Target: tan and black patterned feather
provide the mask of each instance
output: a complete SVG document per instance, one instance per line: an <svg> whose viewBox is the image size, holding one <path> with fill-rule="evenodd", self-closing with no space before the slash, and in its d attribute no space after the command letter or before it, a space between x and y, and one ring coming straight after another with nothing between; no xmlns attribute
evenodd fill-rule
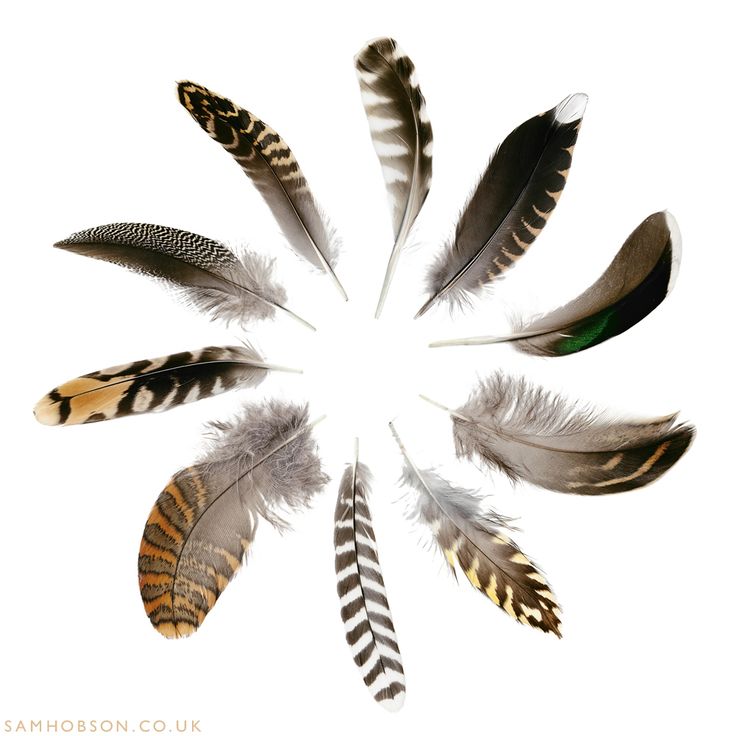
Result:
<svg viewBox="0 0 736 736"><path fill-rule="evenodd" d="M431 295L415 316L422 316L434 303L447 302L451 307L465 305L495 279L501 276L523 256L542 230L554 209L565 185L572 160L572 155L587 100L586 95L578 93L570 96L552 109L528 120L513 131L499 146L465 207L456 227L454 238L430 268L427 283Z"/></svg>
<svg viewBox="0 0 736 736"><path fill-rule="evenodd" d="M57 387L44 396L34 408L35 417L40 423L48 425L71 425L95 422L152 412L159 412L206 398L237 388L254 387L263 381L269 370L292 370L266 363L258 351L250 345L222 347L213 346L130 363L100 370L73 379Z"/></svg>
<svg viewBox="0 0 736 736"><path fill-rule="evenodd" d="M141 543L138 563L140 590L146 612L157 631L168 638L188 636L197 629L240 567L254 538L259 516L281 527L287 526L275 513L279 507L299 508L308 506L313 496L323 488L328 479L323 473L308 419L307 408L273 401L250 407L231 422L211 424L211 429L216 435L210 448L198 463L177 473L160 495L148 518Z"/></svg>
<svg viewBox="0 0 736 736"><path fill-rule="evenodd" d="M201 127L230 153L252 181L267 204L294 251L313 266L329 275L345 300L346 293L333 271L338 256L339 241L332 227L314 198L302 171L291 150L279 134L251 113L225 98L193 82L183 81L178 84L179 100Z"/></svg>
<svg viewBox="0 0 736 736"><path fill-rule="evenodd" d="M375 316L380 317L402 248L429 192L432 172L432 131L424 98L417 82L414 64L392 38L379 38L367 44L354 58L365 110L373 143L380 162L392 212L392 221L395 239L385 275Z"/></svg>
<svg viewBox="0 0 736 736"><path fill-rule="evenodd" d="M233 321L245 326L254 321L273 317L277 311L287 314L313 330L312 326L282 305L287 296L283 287L273 281L273 261L247 250L235 254L221 242L193 233L164 226L139 223L114 223L84 230L56 243L56 248L115 264L162 281L176 288L185 301L212 319L221 319L228 323Z"/></svg>
<svg viewBox="0 0 736 736"><path fill-rule="evenodd" d="M597 281L578 297L567 304L534 319L518 324L514 334L503 337L482 336L447 340L431 343L430 347L465 345L480 345L510 341L517 350L530 354L551 357L573 354L601 343L626 331L650 314L666 297L674 286L681 256L681 240L677 223L669 212L660 212L649 216L629 236L609 266Z"/></svg>
<svg viewBox="0 0 736 736"><path fill-rule="evenodd" d="M395 711L402 707L405 695L405 682L402 662L379 560L377 546L368 501L372 476L367 466L357 460L357 445L354 464L347 466L341 481L336 505L334 539L337 588L347 641L365 684L376 701L388 710Z"/></svg>
<svg viewBox="0 0 736 736"><path fill-rule="evenodd" d="M678 461L691 444L695 433L693 425L676 423L677 415L639 421L606 419L598 412L578 407L540 388L530 386L523 380L506 377L498 373L479 383L467 402L456 410L450 410L458 457L477 458L493 469L499 469L513 480L520 479L551 490L582 495L601 495L636 489L657 480Z"/></svg>
<svg viewBox="0 0 736 736"><path fill-rule="evenodd" d="M417 492L411 507L411 516L428 528L451 569L460 568L473 586L520 623L560 636L560 611L555 597L541 572L506 534L508 523L504 518L493 512L482 510L480 498L475 491L454 486L431 469L419 469L410 458L392 423L391 428L404 456L403 482Z"/></svg>

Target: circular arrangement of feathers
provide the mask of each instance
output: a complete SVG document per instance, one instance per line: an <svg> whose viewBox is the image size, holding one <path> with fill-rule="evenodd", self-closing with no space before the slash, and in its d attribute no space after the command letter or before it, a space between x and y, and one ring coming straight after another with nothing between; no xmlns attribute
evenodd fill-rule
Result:
<svg viewBox="0 0 736 736"><path fill-rule="evenodd" d="M306 506L328 483L312 433L315 423L307 407L278 399L247 404L231 421L211 423L209 444L194 463L175 473L156 501L145 525L138 562L140 591L146 613L157 632L174 639L194 633L245 560L261 518L281 529L289 527L283 513ZM634 490L655 481L678 461L693 440L694 428L673 415L633 421L606 419L603 414L499 372L480 380L463 405L452 409L423 396L448 415L457 454L515 479L566 494L599 495ZM470 310L532 246L554 210L566 184L587 97L575 93L511 131L494 152L461 213L451 240L426 272L427 300L418 308L417 319L434 309ZM57 248L110 262L165 283L196 311L243 329L265 320L292 319L308 330L317 329L286 306L287 292L274 278L272 261L246 249L237 251L202 235L152 224L116 223L83 230L56 243ZM405 463L401 482L411 490L410 516L427 530L453 570L459 568L471 585L518 622L560 636L560 608L545 576L510 537L508 519L486 508L482 490L456 487L431 468L417 466L393 422L388 425ZM679 267L681 242L676 220L669 212L657 212L638 224L599 279L580 295L546 314L521 319L506 336L451 336L430 343L433 348L507 342L530 356L562 357L585 350L627 331L654 310L672 289ZM46 425L73 425L166 410L238 388L256 388L273 371L295 369L271 364L252 344L211 346L107 368L69 380L47 393L34 408L37 420ZM374 317L380 318L399 261L431 186L433 133L414 65L393 39L381 38L368 43L354 59L371 137L385 181L394 237ZM405 691L404 669L385 586L370 511L371 470L361 461L358 441L337 488L334 524L335 567L340 610L350 651L371 696L391 711L402 707ZM267 204L291 248L311 267L320 271L347 301L336 267L341 240L320 207L291 149L278 133L252 113L194 82L178 84L179 101L201 127L235 159Z"/></svg>

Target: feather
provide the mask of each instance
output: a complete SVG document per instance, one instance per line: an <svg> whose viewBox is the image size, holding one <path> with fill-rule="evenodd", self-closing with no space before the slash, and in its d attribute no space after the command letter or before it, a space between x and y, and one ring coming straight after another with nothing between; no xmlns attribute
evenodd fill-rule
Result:
<svg viewBox="0 0 736 736"><path fill-rule="evenodd" d="M529 248L543 228L555 207L565 185L587 97L579 93L569 96L554 108L528 120L516 129L501 143L468 201L456 227L454 238L431 267L428 278L428 287L431 295L415 316L420 317L436 302L447 301L452 308L469 303L471 295L479 295L485 286L504 274Z"/></svg>
<svg viewBox="0 0 736 736"><path fill-rule="evenodd" d="M180 471L172 478L152 509L144 530L138 561L140 590L146 612L156 630L168 638L185 637L196 630L242 564L245 555L253 541L260 516L281 529L289 527L277 512L278 507L305 508L329 480L322 470L311 433L307 408L278 401L249 406L230 422L211 423L210 428L215 435L210 447L197 464Z"/></svg>
<svg viewBox="0 0 736 736"><path fill-rule="evenodd" d="M203 129L229 152L252 181L271 210L284 235L295 252L314 267L328 274L346 302L348 297L333 270L338 257L339 241L326 216L318 205L291 150L279 134L251 113L239 107L230 100L192 82L184 81L178 84L179 101Z"/></svg>
<svg viewBox="0 0 736 736"><path fill-rule="evenodd" d="M661 303L673 288L680 262L681 240L677 224L673 216L666 212L660 212L649 216L633 231L603 274L588 290L567 304L517 327L514 334L503 337L475 337L431 342L430 347L461 345L477 345L502 342L512 342L517 351L544 356L563 356L590 348L624 332L643 319Z"/></svg>
<svg viewBox="0 0 736 736"><path fill-rule="evenodd" d="M501 470L512 480L523 480L554 491L586 495L599 495L633 490L655 481L678 461L691 444L695 431L693 426L676 422L677 414L658 418L626 421L606 418L599 412L577 406L540 388L531 387L523 380L510 378L498 373L479 383L466 404L451 413L457 455L463 458L476 457L490 468Z"/></svg>
<svg viewBox="0 0 736 736"><path fill-rule="evenodd" d="M229 323L234 321L245 327L252 322L273 317L278 309L313 330L313 326L280 304L287 298L283 287L274 282L272 276L273 261L243 249L237 256L222 243L193 233L164 226L138 223L115 223L84 230L56 243L54 247L115 264L160 280L176 288L187 302L211 319L219 319Z"/></svg>
<svg viewBox="0 0 736 736"><path fill-rule="evenodd" d="M34 409L34 415L39 422L46 425L71 425L101 421L150 412L160 412L237 388L254 387L261 383L269 370L294 370L266 363L261 355L250 344L242 347L209 347L116 366L87 374L69 381L52 390L39 401Z"/></svg>
<svg viewBox="0 0 736 736"><path fill-rule="evenodd" d="M405 681L401 657L385 589L368 502L372 476L367 466L358 462L357 440L355 462L346 468L341 481L336 505L334 538L338 596L341 604L341 616L345 626L346 637L355 661L371 694L377 702L390 711L398 711L403 704L405 693Z"/></svg>
<svg viewBox="0 0 736 736"><path fill-rule="evenodd" d="M476 492L454 486L431 469L419 469L410 458L394 426L389 424L404 456L403 483L413 488L417 493L411 510L412 517L430 529L435 543L440 548L452 572L458 565L472 585L518 622L561 636L559 625L560 610L555 597L541 572L505 533L509 529L508 520L492 511L482 511L480 497Z"/></svg>
<svg viewBox="0 0 736 736"><path fill-rule="evenodd" d="M400 255L413 224L420 211L429 191L432 172L432 130L426 110L425 100L417 83L414 64L392 38L379 38L367 44L354 58L373 143L380 162L391 208L395 240L386 271L375 316L380 317Z"/></svg>

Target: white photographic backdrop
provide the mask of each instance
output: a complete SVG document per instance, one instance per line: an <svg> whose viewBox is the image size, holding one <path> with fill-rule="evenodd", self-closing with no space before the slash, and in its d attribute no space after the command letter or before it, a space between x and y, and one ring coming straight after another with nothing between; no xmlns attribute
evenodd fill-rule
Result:
<svg viewBox="0 0 736 736"><path fill-rule="evenodd" d="M615 9L587 3L375 3L361 5L320 2L245 3L32 3L3 8L2 181L4 248L4 508L0 520L3 589L0 685L0 731L18 732L18 722L127 720L131 731L145 721L197 720L203 734L375 733L730 734L734 488L730 464L733 362L730 333L734 247L731 223L734 172L731 14L717 3L618 3ZM182 307L160 286L116 267L52 249L52 243L91 225L125 221L158 223L249 246L274 257L292 309L320 328L314 335L286 318L259 324L248 337L274 362L304 368L304 375L274 374L256 391L236 391L165 413L64 429L38 425L30 410L43 393L73 376L116 364L244 338ZM331 482L309 512L290 517L294 530L282 536L262 523L248 561L193 637L169 642L154 631L143 610L137 583L137 552L148 511L172 474L197 458L206 421L229 416L243 404L272 395L310 402L312 416L329 415L314 431ZM647 489L601 498L570 497L507 480L454 459L449 418L417 398L421 392L453 407L465 399L476 379L499 369L619 415L656 416L679 409L699 429L693 447L671 471ZM441 308L416 321L427 266L451 233L458 212L496 146L515 126L578 90L590 96L566 188L548 225L523 260L470 313L450 319ZM490 493L493 508L517 519L516 541L544 571L562 605L562 640L521 626L460 579L456 582L406 513L398 450L386 427L393 418L406 444L422 466L437 465L448 478ZM557 359L530 358L505 345L429 350L430 339L504 332L513 314L530 315L567 302L595 280L633 229L649 214L666 208L678 219L683 238L683 260L676 289L654 313L625 334L578 355ZM268 209L234 162L199 129L176 100L175 81L189 78L233 99L272 125L289 144L344 242L337 272L351 299L344 305L329 280L309 270L284 244ZM351 58L367 40L380 35L394 36L413 59L435 133L433 186L378 323L372 317L393 238L384 186L362 107ZM337 485L356 438L375 477L372 509L384 575L406 671L408 697L401 713L386 713L368 695L344 641L333 570L332 521Z"/></svg>

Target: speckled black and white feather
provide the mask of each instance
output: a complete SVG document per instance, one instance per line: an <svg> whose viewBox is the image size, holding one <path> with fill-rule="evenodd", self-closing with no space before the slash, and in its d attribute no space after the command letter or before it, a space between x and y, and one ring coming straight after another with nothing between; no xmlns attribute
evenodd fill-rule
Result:
<svg viewBox="0 0 736 736"><path fill-rule="evenodd" d="M273 261L243 248L237 255L221 242L194 233L159 225L136 223L114 223L84 230L56 243L55 247L89 257L109 262L160 280L174 287L183 300L210 318L239 323L244 327L255 321L273 318L277 310L284 312L310 326L283 306L286 294L283 288L272 279Z"/></svg>
<svg viewBox="0 0 736 736"><path fill-rule="evenodd" d="M358 461L356 447L356 460L347 467L342 478L336 505L334 538L337 585L347 642L365 683L374 699L388 710L395 711L401 708L405 695L405 682L401 657L384 584L368 502L372 476L367 466Z"/></svg>
<svg viewBox="0 0 736 736"><path fill-rule="evenodd" d="M694 426L676 423L677 414L646 420L621 420L605 418L600 412L578 406L539 387L530 386L526 381L496 373L478 384L466 404L451 412L457 455L467 458L475 457L491 468L501 470L513 480L521 479L555 491L588 495L610 494L635 489L654 481L675 464L689 447L695 432Z"/></svg>
<svg viewBox="0 0 736 736"><path fill-rule="evenodd" d="M429 192L432 172L432 130L426 108L426 104L417 81L414 64L392 38L379 38L367 44L354 58L364 106L374 147L380 162L392 213L392 221L395 240L388 264L375 316L380 316L402 248Z"/></svg>

